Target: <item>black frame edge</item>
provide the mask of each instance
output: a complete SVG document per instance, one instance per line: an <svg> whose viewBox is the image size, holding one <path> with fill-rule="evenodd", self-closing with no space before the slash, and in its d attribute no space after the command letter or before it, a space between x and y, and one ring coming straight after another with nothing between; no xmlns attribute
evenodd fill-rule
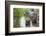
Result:
<svg viewBox="0 0 46 36"><path fill-rule="evenodd" d="M8 33L9 29L8 31L8 19L9 18L8 15L9 17L8 12L7 8L8 10L8 5L6 1L5 2L5 35L18 35L22 34L20 35L25 34L36 34L41 33L45 33L45 3L41 3L37 2L39 3L35 2L22 2L25 3L37 4L43 5L43 31L38 31L40 32L36 31L38 32L26 32L14 33ZM12 2L13 2L13 1L12 0ZM15 2L15 1L14 0L14 2ZM17 0L17 2L18 2L18 1ZM19 2L20 2L20 1L19 0Z"/></svg>

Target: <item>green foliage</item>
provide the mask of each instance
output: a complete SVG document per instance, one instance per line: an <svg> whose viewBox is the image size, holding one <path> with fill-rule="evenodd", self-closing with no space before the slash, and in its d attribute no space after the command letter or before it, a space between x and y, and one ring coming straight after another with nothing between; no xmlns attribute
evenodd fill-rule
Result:
<svg viewBox="0 0 46 36"><path fill-rule="evenodd" d="M20 22L19 18L20 20L20 17L17 17L13 19L17 21L15 22L14 20L14 27L17 27L15 28L20 27L19 20Z"/></svg>
<svg viewBox="0 0 46 36"><path fill-rule="evenodd" d="M24 13L25 12L27 12L31 9L25 8L14 8L13 11L13 16L17 18L15 18L13 19L17 21L15 22L14 23L14 27L20 27L20 23L19 25L20 19L19 21L20 17L25 16Z"/></svg>
<svg viewBox="0 0 46 36"><path fill-rule="evenodd" d="M14 13L14 16L24 16L24 12L26 12L30 9L26 8L15 8L13 9Z"/></svg>

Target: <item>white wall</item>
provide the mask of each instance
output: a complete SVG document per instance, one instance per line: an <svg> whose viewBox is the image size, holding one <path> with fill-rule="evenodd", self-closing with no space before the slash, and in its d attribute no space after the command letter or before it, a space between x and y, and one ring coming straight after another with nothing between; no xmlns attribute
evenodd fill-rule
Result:
<svg viewBox="0 0 46 36"><path fill-rule="evenodd" d="M4 35L5 34L5 0L0 0L0 36L6 36ZM15 36L45 36L46 35L46 33L45 34L28 34L28 35L15 35ZM25 0L25 1L28 1L28 2L45 2L45 6L46 6L46 0ZM19 1L24 1L24 0L19 0ZM45 13L46 13L46 10ZM45 8L46 9L46 7ZM45 17L46 18L46 16ZM46 25L45 26L46 27ZM17 0L18 1L18 0ZM46 15L46 14L45 15ZM46 19L45 19L46 20ZM46 31L45 32L46 32Z"/></svg>

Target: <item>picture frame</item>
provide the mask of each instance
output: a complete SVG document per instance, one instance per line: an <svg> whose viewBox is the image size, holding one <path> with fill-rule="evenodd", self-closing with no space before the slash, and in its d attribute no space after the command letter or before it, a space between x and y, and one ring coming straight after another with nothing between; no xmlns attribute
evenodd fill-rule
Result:
<svg viewBox="0 0 46 36"><path fill-rule="evenodd" d="M37 34L37 33L45 33L45 3L41 3L41 2L22 2L22 1L5 1L5 33L6 35L18 35L18 34ZM23 16L25 16L26 17L25 20ZM37 17L34 17L36 15ZM35 18L35 20L33 20ZM30 23L32 21L32 23ZM16 24L15 26L14 24ZM29 12L29 11L31 11ZM17 12L19 12L17 13ZM23 12L21 13L21 12ZM32 14L33 13L33 15ZM27 20L29 20L27 21ZM20 21L18 22L18 21ZM25 25L25 24L27 24ZM27 12L28 11L28 12ZM19 13L19 14L18 13ZM35 13L36 13L36 14ZM35 14L35 15L34 14ZM21 18L20 18L21 17ZM20 19L19 18L20 18ZM16 21L16 22L15 21ZM35 22L36 21L36 22ZM18 24L18 25L17 25ZM32 25L31 24L32 24ZM35 24L35 25L34 25ZM31 26L30 25L31 25Z"/></svg>

